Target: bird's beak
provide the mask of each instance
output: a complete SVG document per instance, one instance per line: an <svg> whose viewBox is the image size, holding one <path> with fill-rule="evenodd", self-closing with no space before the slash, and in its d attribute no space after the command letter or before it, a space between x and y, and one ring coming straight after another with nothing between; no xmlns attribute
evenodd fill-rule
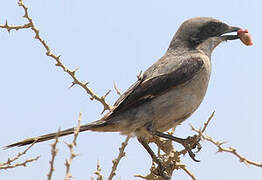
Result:
<svg viewBox="0 0 262 180"><path fill-rule="evenodd" d="M236 32L242 28L232 26L228 26L228 27L225 31L224 30L220 36L221 37L225 40L232 40L239 39L239 37L236 33L236 35L229 34L228 36L227 33L229 33Z"/></svg>

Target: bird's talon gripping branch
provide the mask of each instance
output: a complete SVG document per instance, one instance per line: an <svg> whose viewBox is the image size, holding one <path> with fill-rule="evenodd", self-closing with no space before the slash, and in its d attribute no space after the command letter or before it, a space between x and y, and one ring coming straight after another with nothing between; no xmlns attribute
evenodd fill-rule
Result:
<svg viewBox="0 0 262 180"><path fill-rule="evenodd" d="M199 152L201 148L201 147L200 143L199 143L201 139L198 135L193 135L195 136L190 136L186 139L188 139L188 143L190 144L190 148L193 149L197 148Z"/></svg>
<svg viewBox="0 0 262 180"><path fill-rule="evenodd" d="M200 162L200 160L195 159L195 153L191 152L193 151L189 149L190 150L187 150L188 153L192 160L196 162Z"/></svg>
<svg viewBox="0 0 262 180"><path fill-rule="evenodd" d="M199 136L197 135L193 135L195 136L190 136L187 138L185 140L184 144L181 144L185 147L185 151L186 149L188 153L191 158L196 162L200 162L200 160L195 159L195 153L198 153L201 149L202 147L199 142L201 140ZM194 149L197 148L197 151L194 153L192 150Z"/></svg>
<svg viewBox="0 0 262 180"><path fill-rule="evenodd" d="M195 153L201 152L200 151L202 148L201 144L199 142L196 146L197 150Z"/></svg>
<svg viewBox="0 0 262 180"><path fill-rule="evenodd" d="M188 153L191 158L196 162L200 162L199 160L195 159L195 153L192 152L192 149L195 149L196 147L200 147L199 140L200 142L200 137L196 135L187 137L186 139L181 138L177 137L167 134L157 131L151 129L150 125L148 128L149 132L153 135L167 139L169 139L178 143L182 145Z"/></svg>

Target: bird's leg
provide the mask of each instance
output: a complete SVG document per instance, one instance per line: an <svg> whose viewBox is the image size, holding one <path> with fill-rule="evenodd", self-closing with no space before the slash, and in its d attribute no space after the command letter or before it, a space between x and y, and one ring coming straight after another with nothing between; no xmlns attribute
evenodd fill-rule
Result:
<svg viewBox="0 0 262 180"><path fill-rule="evenodd" d="M164 179L169 180L172 178L170 177L166 174L165 169L162 163L162 160L155 155L155 154L146 141L142 138L137 138L138 140L150 155L153 161L157 163L159 168L159 175L163 177Z"/></svg>
<svg viewBox="0 0 262 180"><path fill-rule="evenodd" d="M196 135L192 136L192 137L190 136L187 138L186 139L175 137L171 135L160 132L159 131L153 130L150 128L148 128L149 132L153 135L164 138L172 140L184 146L189 155L194 161L199 162L200 162L199 160L195 159L195 153L192 152L192 148L193 149L197 147L198 149L197 153L201 148L201 145L199 144L200 138Z"/></svg>

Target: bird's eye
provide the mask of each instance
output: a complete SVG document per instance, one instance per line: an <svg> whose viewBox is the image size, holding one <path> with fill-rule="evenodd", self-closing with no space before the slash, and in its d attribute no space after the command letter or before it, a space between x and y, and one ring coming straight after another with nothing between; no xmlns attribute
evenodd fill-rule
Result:
<svg viewBox="0 0 262 180"><path fill-rule="evenodd" d="M221 25L221 23L213 22L211 22L207 24L202 28L201 32L207 36L207 37L214 36L215 36L220 29Z"/></svg>
<svg viewBox="0 0 262 180"><path fill-rule="evenodd" d="M191 45L196 46L201 43L204 39L199 38L201 37L195 36L191 36L189 40L191 43Z"/></svg>

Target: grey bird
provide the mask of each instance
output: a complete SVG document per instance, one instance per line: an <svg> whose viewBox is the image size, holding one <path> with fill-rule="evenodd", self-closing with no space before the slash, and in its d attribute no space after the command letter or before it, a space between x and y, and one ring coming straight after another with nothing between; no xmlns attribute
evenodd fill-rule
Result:
<svg viewBox="0 0 262 180"><path fill-rule="evenodd" d="M99 120L80 126L80 132L87 130L105 132L119 132L125 135L132 135L137 137L139 141L146 149L150 154L154 161L161 165L146 142L147 138L151 136L156 136L171 139L184 145L188 150L190 156L194 159L194 155L185 142L187 139L178 138L164 133L166 131L178 125L188 118L198 108L204 97L207 89L211 71L211 54L215 47L224 41L238 39L239 35L229 35L225 33L236 32L241 28L230 26L216 19L205 17L197 17L185 21L179 28L172 40L166 53L161 58L145 71L135 83L118 99L114 105L114 109ZM22 146L37 142L47 141L56 137L57 133L52 133L32 138L31 138L6 146L6 148L17 146ZM65 136L74 133L74 128L70 128L60 132L58 136Z"/></svg>

